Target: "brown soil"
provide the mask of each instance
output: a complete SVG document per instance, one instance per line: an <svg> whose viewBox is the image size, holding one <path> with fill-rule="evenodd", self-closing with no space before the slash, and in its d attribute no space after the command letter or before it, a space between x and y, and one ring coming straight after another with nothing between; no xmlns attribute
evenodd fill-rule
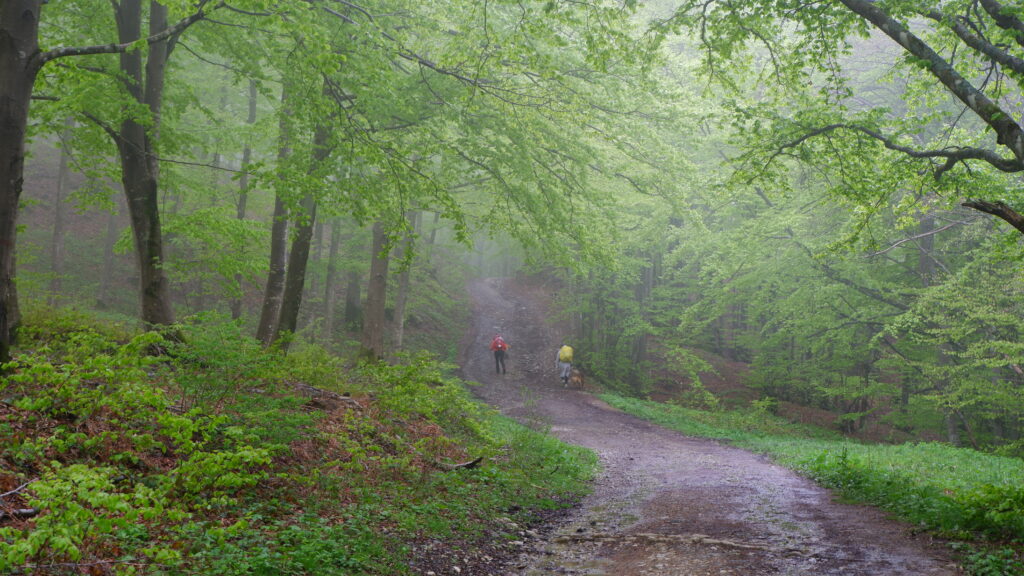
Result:
<svg viewBox="0 0 1024 576"><path fill-rule="evenodd" d="M474 309L474 323L462 346L463 376L482 384L474 389L480 398L528 425L545 427L564 440L593 449L599 454L603 468L590 495L564 519L532 534L519 557L499 571L485 573L529 576L547 574L612 575L715 575L916 576L961 574L944 547L873 508L836 503L826 490L759 455L703 439L686 437L617 411L585 391L563 387L554 372L558 329L545 324L548 316L536 289L506 279L474 281L470 286ZM494 332L501 332L511 345L507 375L496 375L487 345Z"/></svg>

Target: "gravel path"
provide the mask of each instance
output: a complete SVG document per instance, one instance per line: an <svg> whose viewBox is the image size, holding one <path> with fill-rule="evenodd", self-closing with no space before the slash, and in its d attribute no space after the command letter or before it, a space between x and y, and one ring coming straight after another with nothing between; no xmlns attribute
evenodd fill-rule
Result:
<svg viewBox="0 0 1024 576"><path fill-rule="evenodd" d="M513 568L501 573L522 576L553 574L629 576L652 575L685 575L944 576L960 574L944 548L923 535L913 536L908 526L891 520L873 508L834 503L829 492L762 456L711 441L687 437L619 412L584 391L564 388L557 378L554 365L558 336L546 323L541 293L515 282L491 279L470 284L475 320L462 348L463 377L482 383L475 390L481 399L529 425L545 427L562 439L597 451L603 468L591 495L561 523L540 532L545 535L530 542ZM487 345L494 332L501 332L510 344L507 375L496 375Z"/></svg>

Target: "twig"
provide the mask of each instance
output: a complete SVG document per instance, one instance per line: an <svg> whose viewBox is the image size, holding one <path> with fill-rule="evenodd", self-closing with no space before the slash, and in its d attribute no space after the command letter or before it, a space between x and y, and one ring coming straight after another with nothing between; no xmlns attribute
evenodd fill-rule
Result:
<svg viewBox="0 0 1024 576"><path fill-rule="evenodd" d="M25 483L10 491L0 494L0 500L6 497L20 492L29 485L39 479L34 479Z"/></svg>

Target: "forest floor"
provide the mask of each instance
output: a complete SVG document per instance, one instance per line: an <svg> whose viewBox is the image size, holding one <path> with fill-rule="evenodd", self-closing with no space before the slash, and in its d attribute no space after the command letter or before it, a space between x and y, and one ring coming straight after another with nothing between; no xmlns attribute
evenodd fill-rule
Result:
<svg viewBox="0 0 1024 576"><path fill-rule="evenodd" d="M474 322L461 347L462 377L480 383L473 392L503 413L535 428L541 428L566 441L595 450L603 466L590 495L566 515L528 533L519 554L505 559L503 568L462 569L462 574L495 574L523 576L554 574L628 576L708 575L921 576L961 574L945 546L872 508L835 502L829 491L762 456L709 440L683 436L615 410L585 390L563 387L555 372L555 354L561 336L559 327L550 325L545 290L511 280L475 280L470 286ZM510 344L507 375L495 374L493 357L487 348L492 335L500 332Z"/></svg>

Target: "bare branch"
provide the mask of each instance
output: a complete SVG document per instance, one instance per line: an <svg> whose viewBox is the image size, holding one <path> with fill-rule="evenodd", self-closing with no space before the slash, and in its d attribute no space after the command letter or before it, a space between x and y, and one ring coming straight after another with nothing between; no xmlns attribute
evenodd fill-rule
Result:
<svg viewBox="0 0 1024 576"><path fill-rule="evenodd" d="M9 511L0 511L0 522L7 518L20 519L30 518L38 515L41 511L35 508L27 508L23 509L16 509Z"/></svg>
<svg viewBox="0 0 1024 576"><path fill-rule="evenodd" d="M34 479L26 482L12 490L4 493L0 495L0 499L19 493L38 479Z"/></svg>
<svg viewBox="0 0 1024 576"><path fill-rule="evenodd" d="M865 256L865 258L870 258L884 254L905 243L915 241L919 239L934 235L956 226L970 224L970 221L956 221L942 227L923 233L908 237L898 241L886 248L872 253Z"/></svg>

